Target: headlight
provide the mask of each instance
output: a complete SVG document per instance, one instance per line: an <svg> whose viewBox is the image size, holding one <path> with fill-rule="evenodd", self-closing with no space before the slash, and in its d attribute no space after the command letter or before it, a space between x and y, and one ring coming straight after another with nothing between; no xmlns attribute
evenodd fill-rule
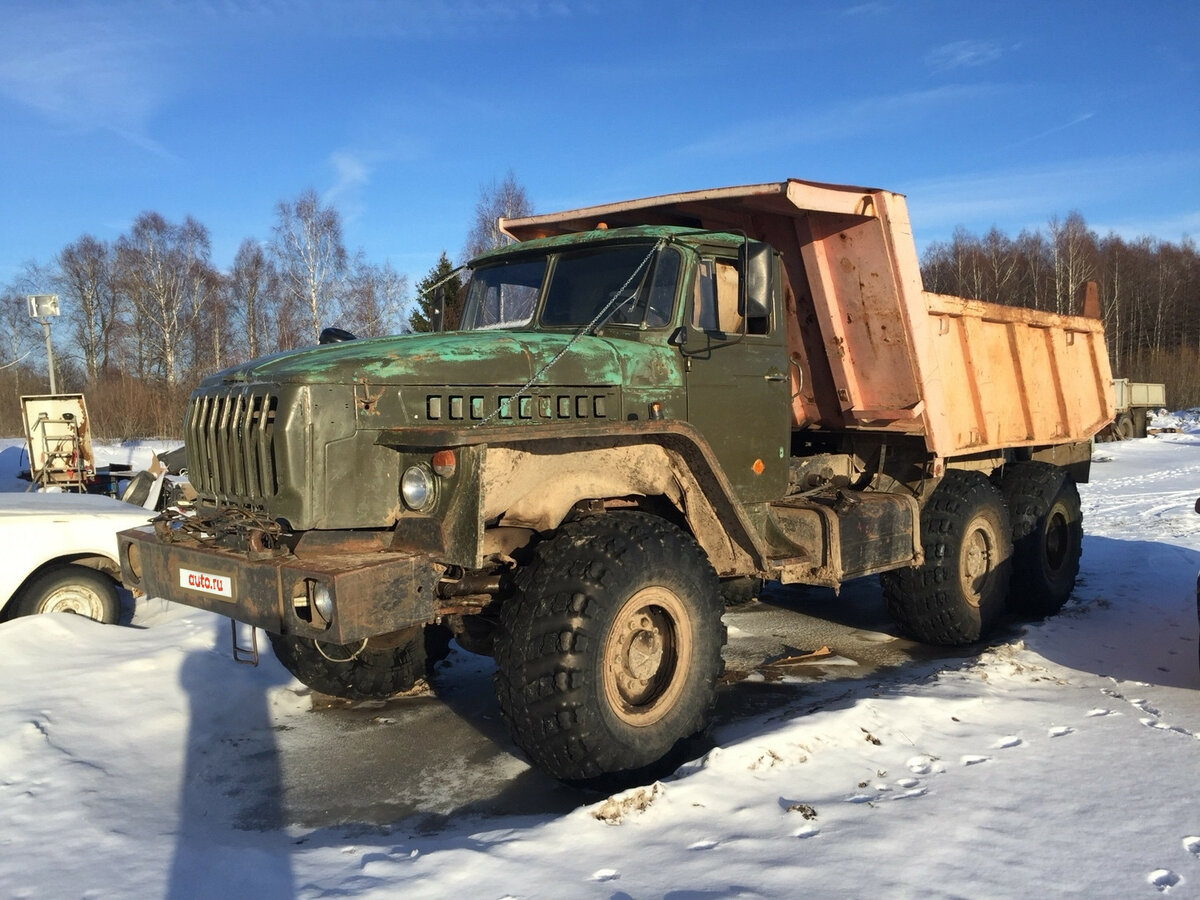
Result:
<svg viewBox="0 0 1200 900"><path fill-rule="evenodd" d="M333 616L333 601L328 586L320 582L313 582L311 591L312 597L312 605L323 620L327 623L331 623Z"/></svg>
<svg viewBox="0 0 1200 900"><path fill-rule="evenodd" d="M410 467L403 473L401 484L401 495L406 506L415 511L420 511L429 507L434 499L434 477L430 470L421 465L415 465Z"/></svg>

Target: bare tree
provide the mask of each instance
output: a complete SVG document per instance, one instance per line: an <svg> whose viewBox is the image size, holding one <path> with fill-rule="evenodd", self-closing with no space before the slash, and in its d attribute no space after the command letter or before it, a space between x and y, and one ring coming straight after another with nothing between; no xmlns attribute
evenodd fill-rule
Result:
<svg viewBox="0 0 1200 900"><path fill-rule="evenodd" d="M497 221L500 217L510 218L531 215L533 209L523 186L518 183L511 168L499 184L494 178L489 184L481 186L475 209L473 224L467 238L465 257L470 259L486 251L510 244L512 239L500 232Z"/></svg>
<svg viewBox="0 0 1200 900"><path fill-rule="evenodd" d="M398 273L387 262L382 266L374 266L358 260L351 275L343 309L342 326L361 337L371 337L394 333L400 319L408 284L407 277Z"/></svg>
<svg viewBox="0 0 1200 900"><path fill-rule="evenodd" d="M28 357L45 358L42 351L44 337L39 325L29 315L26 295L43 293L56 282L54 268L31 260L24 263L20 272L7 286L0 308L0 323L8 358L5 363L16 369L38 370L42 373L47 373L47 366L40 363L32 366L23 363ZM55 352L56 372L60 371L64 361L62 353ZM59 334L58 340L54 340L55 347L62 343L61 335L52 329L52 336ZM19 385L20 372L16 374Z"/></svg>
<svg viewBox="0 0 1200 900"><path fill-rule="evenodd" d="M341 298L348 267L348 258L343 242L340 213L333 207L323 205L314 190L308 189L293 202L281 201L277 207L277 218L271 250L281 278L281 288L285 296L308 314L312 342L316 342L322 328L337 313L336 306Z"/></svg>
<svg viewBox="0 0 1200 900"><path fill-rule="evenodd" d="M62 250L56 259L58 272L55 282L64 300L65 313L73 324L73 337L82 355L87 381L94 382L102 369L106 368L118 319L119 295L113 288L113 252L108 244L86 234Z"/></svg>
<svg viewBox="0 0 1200 900"><path fill-rule="evenodd" d="M1095 237L1086 226L1082 216L1073 210L1063 222L1056 217L1050 220L1049 226L1054 263L1055 305L1054 311L1058 313L1072 313L1077 290L1081 284L1094 278L1095 268Z"/></svg>
<svg viewBox="0 0 1200 900"><path fill-rule="evenodd" d="M231 321L241 327L247 358L256 358L264 352L268 327L268 316L276 287L277 276L273 265L260 243L251 239L245 239L239 247L229 274L224 284Z"/></svg>
<svg viewBox="0 0 1200 900"><path fill-rule="evenodd" d="M30 367L24 362L36 349L39 338L30 319L24 291L14 284L0 294L0 347L4 348L0 359L0 371L10 374L17 394L22 393L22 374Z"/></svg>
<svg viewBox="0 0 1200 900"><path fill-rule="evenodd" d="M1052 292L1048 274L1051 268L1051 254L1044 237L1040 231L1031 232L1023 229L1012 248L1017 261L1017 290L1018 304L1029 308L1046 310L1052 307L1050 297Z"/></svg>
<svg viewBox="0 0 1200 900"><path fill-rule="evenodd" d="M149 346L139 345L139 361L147 363L172 386L179 380L183 342L214 292L216 277L210 262L210 247L207 229L189 216L179 225L170 224L159 214L147 211L136 219L129 234L121 237L117 244L118 285L136 308L140 327L133 329Z"/></svg>

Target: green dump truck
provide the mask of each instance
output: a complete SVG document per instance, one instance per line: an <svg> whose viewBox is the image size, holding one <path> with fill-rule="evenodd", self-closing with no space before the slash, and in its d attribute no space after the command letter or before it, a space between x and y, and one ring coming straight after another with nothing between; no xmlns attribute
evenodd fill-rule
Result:
<svg viewBox="0 0 1200 900"><path fill-rule="evenodd" d="M461 326L453 332L343 342L254 361L207 378L191 397L185 425L190 478L199 497L194 516L171 516L120 536L125 583L151 594L221 613L265 631L284 666L317 691L353 698L385 697L412 684L455 638L466 649L495 656L497 700L515 741L536 765L569 782L628 775L660 761L707 724L723 664L723 598L758 578L832 586L880 572L887 607L905 633L927 642L968 643L979 639L1006 609L1046 616L1067 601L1078 569L1082 535L1076 482L1087 479L1091 437L1113 419L1112 383L1099 317L1057 315L924 292L903 196L885 191L793 180L648 198L500 222L517 243L473 259Z"/></svg>

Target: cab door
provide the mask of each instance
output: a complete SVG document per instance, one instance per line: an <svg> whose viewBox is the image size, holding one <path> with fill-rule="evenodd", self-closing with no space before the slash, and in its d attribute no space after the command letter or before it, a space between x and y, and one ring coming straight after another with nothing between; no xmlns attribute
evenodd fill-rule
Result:
<svg viewBox="0 0 1200 900"><path fill-rule="evenodd" d="M687 389L687 418L705 436L728 478L744 503L777 499L786 492L790 451L790 382L785 332L776 299L767 304L768 315L746 316L740 301L740 266L736 257L704 256L697 264L685 323L675 343L682 357Z"/></svg>

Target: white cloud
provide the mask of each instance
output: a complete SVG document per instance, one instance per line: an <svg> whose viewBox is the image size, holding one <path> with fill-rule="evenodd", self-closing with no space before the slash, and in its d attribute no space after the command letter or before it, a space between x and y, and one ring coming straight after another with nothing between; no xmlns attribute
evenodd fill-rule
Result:
<svg viewBox="0 0 1200 900"><path fill-rule="evenodd" d="M335 182L325 193L326 202L336 203L339 199L358 190L369 182L371 169L367 161L348 151L339 151L332 153L329 160L335 172Z"/></svg>
<svg viewBox="0 0 1200 900"><path fill-rule="evenodd" d="M1197 234L1200 216L1194 209L1194 197L1152 198L1152 185L1184 179L1200 167L1196 154L1166 153L1083 159L1066 164L958 175L892 186L909 196L910 214L919 243L946 239L957 225L980 234L994 225L1014 238L1022 229L1043 229L1050 217L1079 210L1090 228L1103 235L1112 231L1124 237L1151 235L1167 241L1178 241L1183 234ZM1176 210L1164 208L1169 201Z"/></svg>
<svg viewBox="0 0 1200 900"><path fill-rule="evenodd" d="M582 3L569 0L389 0L339 0L335 4L318 0L270 0L249 4L240 4L226 0L210 0L196 9L211 21L224 25L234 19L241 26L260 30L264 35L307 34L422 40L440 39L467 34L487 33L493 28L567 18L577 14L594 14L598 6L592 2Z"/></svg>
<svg viewBox="0 0 1200 900"><path fill-rule="evenodd" d="M868 0L868 2L859 3L846 8L841 12L845 16L868 16L881 15L890 12L891 8L890 4L876 0Z"/></svg>
<svg viewBox="0 0 1200 900"><path fill-rule="evenodd" d="M945 71L960 68L980 66L997 60L1002 54L1000 46L993 42L964 40L944 44L930 51L925 58L926 64L935 71Z"/></svg>
<svg viewBox="0 0 1200 900"><path fill-rule="evenodd" d="M732 157L829 141L844 141L861 134L879 133L882 123L897 121L911 122L921 115L943 106L966 100L975 100L995 93L999 88L987 85L949 85L932 89L865 98L825 109L804 110L784 117L745 121L682 148L680 152L691 155Z"/></svg>
<svg viewBox="0 0 1200 900"><path fill-rule="evenodd" d="M148 122L162 101L166 81L161 42L147 30L131 28L129 18L106 7L58 7L15 9L6 14L0 37L0 94L58 126L85 131L109 131L140 147L162 155L166 151L148 135Z"/></svg>
<svg viewBox="0 0 1200 900"><path fill-rule="evenodd" d="M1039 141L1048 136L1073 127L1082 123L1094 117L1095 113L1088 112L1076 116L1066 121L1029 136L1025 137L1006 145L1001 149L1008 150Z"/></svg>

